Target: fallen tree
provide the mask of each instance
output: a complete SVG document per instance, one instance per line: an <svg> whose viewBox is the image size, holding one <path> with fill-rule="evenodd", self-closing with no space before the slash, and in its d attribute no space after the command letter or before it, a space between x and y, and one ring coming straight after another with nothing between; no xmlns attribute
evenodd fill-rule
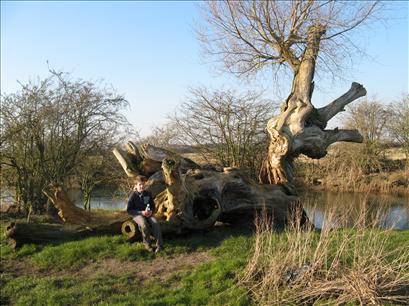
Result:
<svg viewBox="0 0 409 306"><path fill-rule="evenodd" d="M10 243L13 248L18 248L26 243L46 243L66 240L70 240L92 236L106 234L111 234L115 232L112 228L108 227L104 229L100 228L96 231L86 227L67 224L47 224L28 222L12 222L6 226L5 235L9 240Z"/></svg>
<svg viewBox="0 0 409 306"><path fill-rule="evenodd" d="M144 175L149 177L147 187L155 198L156 208L155 216L160 220L162 230L165 234L170 233L179 233L210 228L217 221L232 223L243 221L252 221L255 214L260 211L266 211L271 217L276 226L282 227L288 222L290 214L301 207L295 194L290 194L287 184L258 184L250 180L236 168L229 168L219 169L210 165L201 166L188 159L170 151L147 144L137 146L129 141L124 148L115 148L114 153L128 177ZM51 226L16 223L9 225L6 231L6 236L14 240L14 245L18 246L25 242L43 242L69 238L82 237L99 234L118 234L122 232L129 238L135 239L136 231L132 230L132 237L128 236L130 228L122 225L131 219L126 211L122 211L102 214L85 210L74 205L61 186L54 185L43 191L58 210L58 215L65 222L66 226ZM308 219L303 212L301 222L308 223Z"/></svg>
<svg viewBox="0 0 409 306"><path fill-rule="evenodd" d="M141 175L148 176L147 188L155 198L157 209L156 216L167 224L168 228L176 232L185 230L204 229L213 225L216 221L229 222L233 223L242 220L251 220L256 211L265 210L269 211L277 225L283 225L287 220L289 208L297 206L297 197L293 195L288 195L283 187L278 185L260 185L250 181L236 168L226 168L219 170L209 165L202 167L192 161L172 152L147 144L138 147L129 141L125 146L126 151L119 148L114 149L114 154L120 162L126 174L130 177ZM146 165L150 165L147 169Z"/></svg>
<svg viewBox="0 0 409 306"><path fill-rule="evenodd" d="M279 227L283 225L288 221L289 210L298 207L297 196L288 195L280 185L260 185L250 181L237 168L225 168L219 171L211 167L201 167L192 161L172 152L146 144L139 147L128 141L125 151L117 147L114 152L128 176L145 175L149 176L147 187L152 193L155 199L156 207L155 215L160 220L162 230L164 234L174 233L179 234L187 231L208 229L217 221L232 223L243 221L252 222L255 213L262 210L267 211ZM20 245L25 242L43 242L69 238L83 237L98 234L118 234L122 232L129 238L134 238L136 232L126 211L122 211L104 214L87 211L74 205L61 186L55 185L47 188L44 192L51 202L58 210L58 215L65 222L66 226L49 226L34 224L15 223L8 228L5 235L14 240L16 246Z"/></svg>

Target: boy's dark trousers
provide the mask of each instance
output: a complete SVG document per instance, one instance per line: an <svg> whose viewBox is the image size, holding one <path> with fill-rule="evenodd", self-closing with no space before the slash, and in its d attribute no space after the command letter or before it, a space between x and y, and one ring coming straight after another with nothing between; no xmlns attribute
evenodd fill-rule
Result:
<svg viewBox="0 0 409 306"><path fill-rule="evenodd" d="M151 242L151 241L150 237L152 233L156 240L156 246L160 248L164 247L163 246L162 234L161 233L160 227L157 220L153 216L149 217L145 217L141 215L137 215L133 219L137 224L139 228L140 232L141 231L144 244L150 246Z"/></svg>

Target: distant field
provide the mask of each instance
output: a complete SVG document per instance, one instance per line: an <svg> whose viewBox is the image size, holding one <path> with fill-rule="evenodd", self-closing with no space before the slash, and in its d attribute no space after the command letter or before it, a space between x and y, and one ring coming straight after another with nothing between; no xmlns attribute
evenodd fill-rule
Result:
<svg viewBox="0 0 409 306"><path fill-rule="evenodd" d="M189 147L189 149L185 148L180 153L181 155L194 161L199 164L209 163L217 163L217 160L208 156L206 161L203 155L197 152L197 148ZM384 149L386 159L391 160L402 160L406 159L406 155L403 149L404 148L394 147ZM363 144L349 143L344 143L340 142L332 145L328 148L328 155L333 155L337 151L339 147L349 147L353 150L354 148L357 149ZM301 154L298 158L302 161L308 162L315 161ZM174 151L180 151L179 149Z"/></svg>
<svg viewBox="0 0 409 306"><path fill-rule="evenodd" d="M386 149L385 154L387 159L392 160L402 160L406 159L406 156L404 150L401 148L388 148L390 149Z"/></svg>
<svg viewBox="0 0 409 306"><path fill-rule="evenodd" d="M181 155L184 157L192 160L196 163L200 165L209 163L216 164L217 164L218 161L216 159L212 158L209 155L206 159L202 154L198 153L185 153Z"/></svg>

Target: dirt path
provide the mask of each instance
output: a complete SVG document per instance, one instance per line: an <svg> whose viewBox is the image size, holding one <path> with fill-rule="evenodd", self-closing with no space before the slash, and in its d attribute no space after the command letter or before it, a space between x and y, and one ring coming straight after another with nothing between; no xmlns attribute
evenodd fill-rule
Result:
<svg viewBox="0 0 409 306"><path fill-rule="evenodd" d="M213 259L209 252L195 252L191 253L187 253L169 257L158 257L150 261L131 262L123 261L113 258L101 260L97 262L87 265L74 274L78 274L81 277L87 278L97 273L102 271L107 274L116 275L123 275L129 273L133 273L137 274L140 280L152 279L153 278L162 280L167 278L171 273L189 269L200 263L204 263Z"/></svg>
<svg viewBox="0 0 409 306"><path fill-rule="evenodd" d="M92 278L94 275L102 273L118 276L126 274L136 274L141 281L149 279L156 279L163 280L167 278L171 273L181 271L187 270L198 264L210 261L214 258L207 252L196 252L174 255L176 256L158 257L150 261L139 261L135 262L129 261L123 261L113 258L104 259L93 262L75 271L62 271L44 270L38 267L28 259L2 260L0 267L1 274L6 273L14 276L31 275L60 277L63 276L77 276L81 279L85 279Z"/></svg>

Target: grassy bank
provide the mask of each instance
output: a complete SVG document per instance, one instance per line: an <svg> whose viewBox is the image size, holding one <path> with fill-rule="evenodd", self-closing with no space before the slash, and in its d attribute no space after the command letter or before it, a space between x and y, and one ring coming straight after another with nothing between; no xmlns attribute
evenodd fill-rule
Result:
<svg viewBox="0 0 409 306"><path fill-rule="evenodd" d="M386 193L398 195L409 195L409 168L406 156L401 148L390 148L379 146L371 146L362 144L348 143L343 143L331 146L327 156L319 160L310 159L304 156L299 157L295 163L295 169L299 184L304 188L316 190L325 190L349 192L382 193Z"/></svg>
<svg viewBox="0 0 409 306"><path fill-rule="evenodd" d="M89 305L93 304L112 305L249 305L250 301L244 289L236 285L237 275L245 264L252 245L251 231L218 227L208 232L195 234L188 237L167 240L165 251L157 255L146 252L140 243L129 244L122 237L116 236L97 237L51 245L25 245L16 252L8 247L3 236L1 243L1 260L2 266L1 289L1 304L26 305ZM4 223L0 231L4 231Z"/></svg>
<svg viewBox="0 0 409 306"><path fill-rule="evenodd" d="M157 256L146 252L139 243L129 244L121 237L115 236L96 237L50 245L26 245L17 251L10 250L2 236L1 245L1 262L2 266L1 287L1 304L26 305L167 305L232 305L271 304L271 295L268 300L263 300L256 284L260 284L263 276L278 272L271 267L272 259L278 260L275 266L283 270L276 275L278 280L295 267L305 264L308 256L318 251L328 260L337 256L337 249L345 249L345 237L349 237L349 241L361 242L367 240L372 242L371 237L384 237L377 242L384 241L381 254L390 254L384 259L391 264L401 259L395 251L409 244L409 231L385 231L374 229L359 231L355 229L323 232L314 231L310 232L293 229L283 232L274 232L258 231L257 235L251 230L219 226L205 233L199 233L176 239L167 239L166 250ZM281 292L279 298L285 298L284 292L291 291L291 287L278 287L275 292ZM330 244L322 245L322 238L333 234ZM263 287L261 292L272 292L273 287ZM345 262L353 268L353 260L347 258ZM370 245L379 251L379 245ZM406 280L409 284L409 277L406 273ZM404 264L408 265L408 258Z"/></svg>

